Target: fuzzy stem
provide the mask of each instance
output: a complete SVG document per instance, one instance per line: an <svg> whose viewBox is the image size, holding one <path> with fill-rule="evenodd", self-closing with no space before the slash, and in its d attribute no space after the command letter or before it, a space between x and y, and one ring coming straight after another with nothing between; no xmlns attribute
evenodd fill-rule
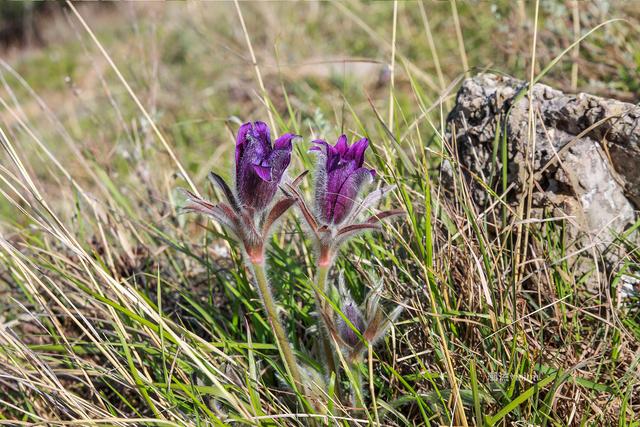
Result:
<svg viewBox="0 0 640 427"><path fill-rule="evenodd" d="M276 337L278 347L285 364L288 373L293 380L294 390L299 389L302 385L300 372L292 346L288 339L283 326L279 319L273 296L269 287L265 270L264 262L252 263L251 264L254 275L265 310L270 324Z"/></svg>
<svg viewBox="0 0 640 427"><path fill-rule="evenodd" d="M320 245L320 252L319 257L317 263L319 267L325 267L329 269L332 263L332 258L331 247L321 242Z"/></svg>
<svg viewBox="0 0 640 427"><path fill-rule="evenodd" d="M326 294L328 286L327 285L327 279L330 266L328 265L321 265L323 266L318 266L316 283L319 290Z"/></svg>
<svg viewBox="0 0 640 427"><path fill-rule="evenodd" d="M327 295L328 288L327 283L327 278L330 265L317 265L316 289L314 291L316 308L323 324L324 324L324 329L321 333L323 350L325 355L329 376L333 371L336 375L336 384L339 384L338 370L337 369L331 343L330 343L326 333L331 329L326 324L326 320L324 315L325 311L325 305L322 299L323 298L322 294Z"/></svg>
<svg viewBox="0 0 640 427"><path fill-rule="evenodd" d="M363 384L362 377L360 369L360 364L357 362L353 363L349 363L349 367L351 379L351 397L352 405L354 409L354 415L361 411L365 409L364 398Z"/></svg>

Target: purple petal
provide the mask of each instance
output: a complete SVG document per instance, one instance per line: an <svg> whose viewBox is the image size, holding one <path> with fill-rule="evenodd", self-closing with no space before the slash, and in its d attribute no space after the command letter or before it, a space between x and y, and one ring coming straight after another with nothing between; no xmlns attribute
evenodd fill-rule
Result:
<svg viewBox="0 0 640 427"><path fill-rule="evenodd" d="M255 121L253 128L253 136L257 139L261 140L263 143L267 143L270 149L271 147L271 141L270 130L267 124L261 121Z"/></svg>
<svg viewBox="0 0 640 427"><path fill-rule="evenodd" d="M272 168L259 165L251 165L250 167L243 169L242 173L237 179L237 192L241 206L251 208L257 212L261 212L269 206L278 189L278 182L274 178L274 172Z"/></svg>
<svg viewBox="0 0 640 427"><path fill-rule="evenodd" d="M276 186L280 181L285 171L290 164L291 156L291 150L273 150L267 161L271 169L272 177L272 181L276 181Z"/></svg>
<svg viewBox="0 0 640 427"><path fill-rule="evenodd" d="M337 320L337 328L340 336L349 346L353 347L360 342L360 338L354 330L354 327L361 335L365 329L365 323L362 315L358 307L353 301L349 301L341 309L342 313L351 323L353 327L346 322L341 315Z"/></svg>
<svg viewBox="0 0 640 427"><path fill-rule="evenodd" d="M236 177L243 174L241 169L251 164L260 164L268 156L271 151L270 132L265 122L257 121L253 123L249 122L243 124L239 129L236 144Z"/></svg>
<svg viewBox="0 0 640 427"><path fill-rule="evenodd" d="M344 134L339 137L335 146L334 146L337 151L338 152L342 155L348 154L347 153L349 149L348 142L346 135L345 136Z"/></svg>
<svg viewBox="0 0 640 427"><path fill-rule="evenodd" d="M300 136L298 135L289 133L285 133L274 142L274 149L277 150L286 150L291 151L292 149L292 140Z"/></svg>
<svg viewBox="0 0 640 427"><path fill-rule="evenodd" d="M248 122L240 126L237 134L236 147L235 157L236 163L236 169L241 160L246 145L248 132L252 129L252 123Z"/></svg>
<svg viewBox="0 0 640 427"><path fill-rule="evenodd" d="M355 160L359 168L363 166L364 160L364 154L369 144L369 140L366 138L362 138L362 139L353 144L349 149L345 157L352 160Z"/></svg>
<svg viewBox="0 0 640 427"><path fill-rule="evenodd" d="M239 142L241 149L236 157L236 191L238 198L243 206L250 207L256 211L264 210L270 203L277 190L277 183L273 183L273 171L269 160L273 150L271 146L269 127L263 122L257 121L252 124L243 125L239 134L239 139L244 134L244 140Z"/></svg>
<svg viewBox="0 0 640 427"><path fill-rule="evenodd" d="M363 168L359 168L348 173L344 172L340 175L333 177L330 176L327 196L323 210L323 216L326 221L335 224L340 224L352 210L359 192L363 185L371 179L371 175L370 170Z"/></svg>
<svg viewBox="0 0 640 427"><path fill-rule="evenodd" d="M310 151L315 151L324 152L324 159L326 163L325 168L327 172L334 169L337 167L341 157L340 151L333 146L329 144L323 140L314 140L313 143L318 145L311 148Z"/></svg>
<svg viewBox="0 0 640 427"><path fill-rule="evenodd" d="M330 145L327 145L327 149L326 168L328 172L336 170L340 167L340 163L342 159L342 156L339 150L334 147Z"/></svg>
<svg viewBox="0 0 640 427"><path fill-rule="evenodd" d="M334 169L338 166L341 156L338 150L323 140L314 140L313 143L318 145L311 148L310 151L317 151L322 153L324 156L318 159L318 164L320 167L323 159L325 163L324 167L325 171L329 171Z"/></svg>
<svg viewBox="0 0 640 427"><path fill-rule="evenodd" d="M353 208L355 200L365 182L376 176L375 170L363 168L365 152L369 145L369 141L366 137L361 139L349 146L345 135L341 135L334 147L322 140L312 141L317 145L310 150L320 152L316 177L316 208L321 220L329 224L339 224L344 221Z"/></svg>
<svg viewBox="0 0 640 427"><path fill-rule="evenodd" d="M253 168L257 175L263 180L269 182L272 180L271 169L271 167L267 167L259 165L253 165Z"/></svg>
<svg viewBox="0 0 640 427"><path fill-rule="evenodd" d="M249 207L258 212L262 211L270 205L277 191L283 175L291 160L292 141L297 135L286 133L276 140L272 148L269 127L263 122L256 121L246 133L241 155L236 166L236 191L242 206Z"/></svg>
<svg viewBox="0 0 640 427"><path fill-rule="evenodd" d="M324 150L326 153L326 146L330 145L324 140L313 140L312 143L317 145L311 147L309 151L323 151L323 147L325 150Z"/></svg>

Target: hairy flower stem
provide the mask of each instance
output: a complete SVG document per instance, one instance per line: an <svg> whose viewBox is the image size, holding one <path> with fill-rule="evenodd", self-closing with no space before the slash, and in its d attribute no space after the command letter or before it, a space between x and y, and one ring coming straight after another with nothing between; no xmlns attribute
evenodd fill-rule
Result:
<svg viewBox="0 0 640 427"><path fill-rule="evenodd" d="M317 266L316 289L314 290L316 309L324 325L321 335L323 349L325 356L329 375L334 372L336 376L336 385L339 384L338 372L336 365L332 346L326 333L331 329L326 324L326 319L324 315L326 305L324 302L322 294L327 295L328 291L327 280L330 264L321 264Z"/></svg>
<svg viewBox="0 0 640 427"><path fill-rule="evenodd" d="M263 304L270 324L276 337L278 347L285 364L286 369L293 380L294 390L302 390L301 374L293 350L292 346L288 339L283 326L279 319L273 296L269 287L266 275L264 261L260 262L252 262L251 265Z"/></svg>
<svg viewBox="0 0 640 427"><path fill-rule="evenodd" d="M363 382L360 368L360 364L357 362L349 363L349 368L351 376L351 399L352 405L354 409L354 415L365 409L364 399Z"/></svg>

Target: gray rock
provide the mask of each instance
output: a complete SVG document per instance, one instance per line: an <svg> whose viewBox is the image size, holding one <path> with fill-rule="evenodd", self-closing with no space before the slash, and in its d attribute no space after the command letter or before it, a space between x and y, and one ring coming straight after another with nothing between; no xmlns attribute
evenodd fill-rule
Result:
<svg viewBox="0 0 640 427"><path fill-rule="evenodd" d="M502 184L501 137L506 136L508 183L514 186L508 199L512 203L518 203L527 187L532 173L535 184L532 196L533 215L541 215L541 209L552 207L561 215L571 216L576 233L597 244L601 250L607 247L616 235L635 222L640 203L640 106L584 94L567 94L542 84L533 85L531 104L536 118L535 141L529 139L529 112L528 83L513 78L488 74L482 74L464 81L457 95L456 105L447 118L448 137L474 200L481 209L488 207L490 198L487 187L501 194ZM448 161L443 164L442 171L445 181L453 182L456 168Z"/></svg>

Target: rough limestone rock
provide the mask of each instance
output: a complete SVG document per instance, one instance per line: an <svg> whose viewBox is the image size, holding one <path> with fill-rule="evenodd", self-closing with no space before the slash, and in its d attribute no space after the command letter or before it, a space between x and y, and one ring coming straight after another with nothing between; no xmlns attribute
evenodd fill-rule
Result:
<svg viewBox="0 0 640 427"><path fill-rule="evenodd" d="M508 182L514 186L508 200L517 203L528 186L531 170L535 184L532 200L534 210L552 207L558 215L571 216L575 231L598 245L601 250L611 243L615 234L621 232L636 220L640 206L640 106L584 94L567 94L542 84L534 84L531 103L535 117L535 140L529 137L529 110L528 83L513 78L489 74L482 74L464 81L457 95L456 105L448 117L448 138L452 145L475 202L482 208L488 207L489 196L480 180L500 194L502 186L501 137L506 135ZM444 178L452 180L455 172L452 163L444 162L443 171Z"/></svg>

